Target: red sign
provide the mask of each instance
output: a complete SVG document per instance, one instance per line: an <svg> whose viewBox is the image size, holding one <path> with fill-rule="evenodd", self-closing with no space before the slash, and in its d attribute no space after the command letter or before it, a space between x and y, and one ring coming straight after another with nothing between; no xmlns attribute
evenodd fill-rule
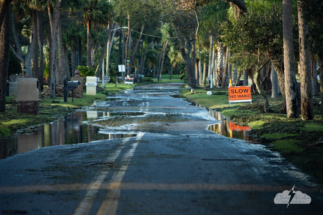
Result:
<svg viewBox="0 0 323 215"><path fill-rule="evenodd" d="M229 87L228 89L229 93L229 101L246 100L250 100L252 99L251 94L251 86L242 86L238 87Z"/></svg>

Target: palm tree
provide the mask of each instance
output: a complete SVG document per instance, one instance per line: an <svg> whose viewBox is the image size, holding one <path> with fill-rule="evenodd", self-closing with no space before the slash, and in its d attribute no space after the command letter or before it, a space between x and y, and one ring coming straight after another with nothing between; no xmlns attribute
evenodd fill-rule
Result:
<svg viewBox="0 0 323 215"><path fill-rule="evenodd" d="M87 32L87 66L91 67L91 28L92 22L96 22L100 24L108 24L108 21L110 17L110 15L112 11L112 5L106 1L104 0L89 0L88 2L83 9L83 15L86 22Z"/></svg>
<svg viewBox="0 0 323 215"><path fill-rule="evenodd" d="M10 29L9 24L9 13L8 11L3 20L0 24L1 28L0 35L0 112L5 112L5 102L6 90L7 82L6 84L7 79L9 62L9 33Z"/></svg>
<svg viewBox="0 0 323 215"><path fill-rule="evenodd" d="M304 13L304 9L303 0L297 0L298 15L299 37L299 43L300 65L300 71L299 71L301 79L301 118L304 120L311 120L314 118L313 105L312 81L310 61L309 43L307 38L308 34L308 27L305 22Z"/></svg>
<svg viewBox="0 0 323 215"><path fill-rule="evenodd" d="M296 93L297 89L295 88L297 87L293 81L295 78L294 56L293 37L293 25L292 10L292 6L293 0L283 0L283 39L284 61L284 67L285 81L286 103L287 118L297 118L298 114L297 98Z"/></svg>

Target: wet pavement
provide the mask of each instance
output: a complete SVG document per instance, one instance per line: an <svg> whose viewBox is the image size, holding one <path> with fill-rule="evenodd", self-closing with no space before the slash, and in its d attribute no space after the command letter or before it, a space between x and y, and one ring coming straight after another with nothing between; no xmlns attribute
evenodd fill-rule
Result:
<svg viewBox="0 0 323 215"><path fill-rule="evenodd" d="M13 141L2 143L2 159L0 163L0 214L182 214L323 214L322 185L290 164L277 153L268 150L259 144L253 144L248 134L250 127L236 125L216 111L206 109L179 97L178 92L180 84L156 84L137 86L135 90L129 90L116 94L111 94L106 101L95 103L87 109L59 119L51 124L37 126L12 137ZM275 195L291 189L295 184L295 190L305 193L311 197L311 204L291 204L286 208L287 204L274 204Z"/></svg>

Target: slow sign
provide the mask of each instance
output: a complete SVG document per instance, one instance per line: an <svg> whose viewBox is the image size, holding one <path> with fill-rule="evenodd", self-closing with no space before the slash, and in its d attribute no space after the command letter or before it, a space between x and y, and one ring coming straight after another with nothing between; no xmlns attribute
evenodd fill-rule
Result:
<svg viewBox="0 0 323 215"><path fill-rule="evenodd" d="M230 107L232 102L250 102L251 105L252 101L251 92L251 87L249 86L240 86L236 87L229 87L228 89L229 101Z"/></svg>

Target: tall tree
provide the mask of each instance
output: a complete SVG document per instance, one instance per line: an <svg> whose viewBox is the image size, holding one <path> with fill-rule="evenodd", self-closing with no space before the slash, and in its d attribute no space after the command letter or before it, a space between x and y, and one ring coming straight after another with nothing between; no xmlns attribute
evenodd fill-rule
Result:
<svg viewBox="0 0 323 215"><path fill-rule="evenodd" d="M284 64L285 84L286 104L287 118L298 118L297 92L297 87L294 81L295 77L295 67L294 56L293 33L293 28L292 5L292 0L283 0L283 38L284 60Z"/></svg>
<svg viewBox="0 0 323 215"><path fill-rule="evenodd" d="M56 96L56 90L55 69L56 58L57 44L57 34L58 26L59 22L58 22L61 15L62 0L58 0L55 7L55 12L53 6L49 1L47 4L49 18L50 24L50 28L51 34L50 43L49 64L49 71L50 77L49 86L50 90L51 98L55 98Z"/></svg>
<svg viewBox="0 0 323 215"><path fill-rule="evenodd" d="M299 56L300 66L300 71L299 71L301 79L301 84L300 82L301 90L301 118L304 120L311 120L314 118L313 105L312 79L310 60L309 44L308 37L308 27L305 20L304 13L304 9L303 0L297 0L298 15L298 19L299 39L299 50L300 58Z"/></svg>
<svg viewBox="0 0 323 215"><path fill-rule="evenodd" d="M104 0L89 0L88 2L83 9L83 14L86 21L87 33L87 66L89 67L93 66L91 64L91 28L93 23L95 22L101 24L105 24L107 23L109 19L111 14L112 6L111 4Z"/></svg>
<svg viewBox="0 0 323 215"><path fill-rule="evenodd" d="M10 16L8 10L9 12L9 6L7 5L0 5L0 11L2 12L3 7L7 7L6 15L2 19L0 24L1 28L0 33L0 112L5 112L5 107L6 101L5 101L7 81L9 62L9 37L10 27L9 22Z"/></svg>

